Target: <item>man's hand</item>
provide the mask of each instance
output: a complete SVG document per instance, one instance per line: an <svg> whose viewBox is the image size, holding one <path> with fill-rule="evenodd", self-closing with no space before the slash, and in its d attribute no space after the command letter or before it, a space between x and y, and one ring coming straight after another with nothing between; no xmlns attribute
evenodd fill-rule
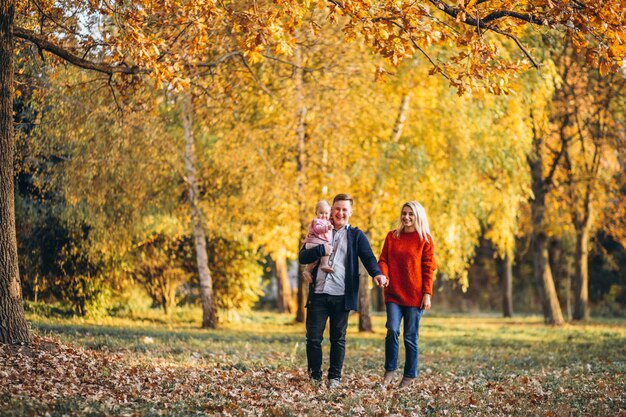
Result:
<svg viewBox="0 0 626 417"><path fill-rule="evenodd" d="M374 280L378 287L382 288L388 286L389 283L387 277L384 275L376 275L378 276L374 277Z"/></svg>
<svg viewBox="0 0 626 417"><path fill-rule="evenodd" d="M421 305L421 308L424 310L429 310L431 307L431 296L428 294L424 294L423 297Z"/></svg>
<svg viewBox="0 0 626 417"><path fill-rule="evenodd" d="M325 249L325 256L330 256L332 254L333 246L330 244L329 243L325 243L324 245Z"/></svg>

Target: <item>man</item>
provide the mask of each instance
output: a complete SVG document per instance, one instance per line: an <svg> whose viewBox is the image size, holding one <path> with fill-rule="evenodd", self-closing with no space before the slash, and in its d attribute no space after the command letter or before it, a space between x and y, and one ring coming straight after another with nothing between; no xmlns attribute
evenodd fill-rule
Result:
<svg viewBox="0 0 626 417"><path fill-rule="evenodd" d="M329 264L335 272L325 273L317 266L312 272L312 280L309 284L309 294L307 302L306 335L307 342L306 346L308 369L312 382L317 383L322 380L322 351L321 344L327 320L330 319L330 366L328 372L328 387L333 388L339 387L345 353L345 338L350 310L357 310L359 283L358 258L362 262L369 274L380 287L387 285L387 279L380 270L368 240L362 231L349 225L348 221L352 214L352 198L346 194L339 194L334 198L331 210L331 217L334 226L332 244L319 245L310 249L301 248L298 261L302 264L312 264L325 255L330 255Z"/></svg>

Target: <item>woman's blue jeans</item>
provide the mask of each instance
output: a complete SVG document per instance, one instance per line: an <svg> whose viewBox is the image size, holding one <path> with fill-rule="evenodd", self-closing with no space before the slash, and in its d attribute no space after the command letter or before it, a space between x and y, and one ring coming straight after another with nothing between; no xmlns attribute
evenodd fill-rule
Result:
<svg viewBox="0 0 626 417"><path fill-rule="evenodd" d="M385 371L395 371L397 368L399 345L400 323L404 318L403 336L406 355L404 370L404 377L416 378L417 374L418 360L418 345L419 323L424 310L414 307L405 307L392 303L386 303L387 321L386 323L387 333L385 341Z"/></svg>

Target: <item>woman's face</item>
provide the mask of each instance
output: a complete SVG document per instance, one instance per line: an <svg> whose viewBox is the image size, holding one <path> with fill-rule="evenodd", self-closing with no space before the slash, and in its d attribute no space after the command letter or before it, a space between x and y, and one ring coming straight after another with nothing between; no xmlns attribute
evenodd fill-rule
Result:
<svg viewBox="0 0 626 417"><path fill-rule="evenodd" d="M415 226L415 218L416 220L415 214L411 209L410 207L406 206L402 208L401 217L402 223L405 228L414 228Z"/></svg>

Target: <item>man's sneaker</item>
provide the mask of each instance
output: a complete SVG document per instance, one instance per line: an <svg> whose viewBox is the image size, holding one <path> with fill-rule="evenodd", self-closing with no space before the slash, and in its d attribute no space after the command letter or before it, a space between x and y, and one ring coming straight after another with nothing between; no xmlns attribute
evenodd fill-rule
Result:
<svg viewBox="0 0 626 417"><path fill-rule="evenodd" d="M321 379L314 378L310 378L310 384L314 387L319 387L321 384Z"/></svg>
<svg viewBox="0 0 626 417"><path fill-rule="evenodd" d="M395 371L385 371L383 378L383 384L386 385L392 384L395 378Z"/></svg>
<svg viewBox="0 0 626 417"><path fill-rule="evenodd" d="M340 379L334 378L328 380L328 388L330 389L334 389L339 387L340 385Z"/></svg>

